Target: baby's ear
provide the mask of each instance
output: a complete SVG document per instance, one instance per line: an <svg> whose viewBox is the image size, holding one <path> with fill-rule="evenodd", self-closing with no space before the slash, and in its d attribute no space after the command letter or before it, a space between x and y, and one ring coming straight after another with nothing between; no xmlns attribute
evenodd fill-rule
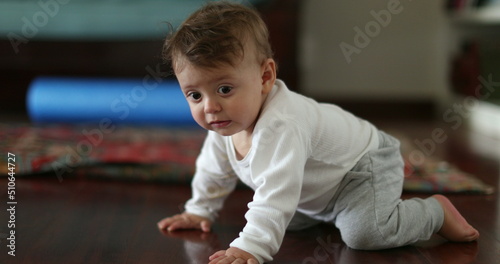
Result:
<svg viewBox="0 0 500 264"><path fill-rule="evenodd" d="M268 93L270 92L276 80L276 65L275 61L271 58L267 58L263 63L261 67L262 79L263 93L267 94Z"/></svg>

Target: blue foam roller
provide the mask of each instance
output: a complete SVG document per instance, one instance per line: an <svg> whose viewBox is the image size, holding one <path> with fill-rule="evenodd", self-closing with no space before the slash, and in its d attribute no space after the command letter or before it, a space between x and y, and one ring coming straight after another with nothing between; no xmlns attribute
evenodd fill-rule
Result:
<svg viewBox="0 0 500 264"><path fill-rule="evenodd" d="M61 77L38 77L30 85L27 97L28 114L33 122L40 123L98 123L104 120L111 121L116 124L161 125L172 126L196 124L191 115L188 104L176 80L163 80L158 82L154 78L134 79L77 78Z"/></svg>

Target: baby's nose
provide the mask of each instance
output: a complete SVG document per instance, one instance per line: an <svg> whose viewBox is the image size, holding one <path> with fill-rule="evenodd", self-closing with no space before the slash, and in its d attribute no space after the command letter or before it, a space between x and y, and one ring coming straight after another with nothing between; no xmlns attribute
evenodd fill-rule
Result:
<svg viewBox="0 0 500 264"><path fill-rule="evenodd" d="M221 107L219 103L215 99L205 98L205 102L204 109L205 113L215 113L220 111L221 109Z"/></svg>

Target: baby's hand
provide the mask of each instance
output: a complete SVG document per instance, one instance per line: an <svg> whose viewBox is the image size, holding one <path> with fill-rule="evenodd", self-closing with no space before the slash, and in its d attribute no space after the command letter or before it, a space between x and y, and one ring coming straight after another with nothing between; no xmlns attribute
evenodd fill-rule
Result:
<svg viewBox="0 0 500 264"><path fill-rule="evenodd" d="M165 218L157 223L159 229L162 230L167 229L168 232L180 229L200 229L205 232L209 232L211 227L211 221L208 219L197 215L186 213L175 215L171 217Z"/></svg>
<svg viewBox="0 0 500 264"><path fill-rule="evenodd" d="M243 264L259 264L259 263L253 255L245 251L238 248L232 247L230 247L230 248L226 250L222 250L215 253L211 256L209 258L210 261L209 264L227 263L231 263L236 264L234 263Z"/></svg>

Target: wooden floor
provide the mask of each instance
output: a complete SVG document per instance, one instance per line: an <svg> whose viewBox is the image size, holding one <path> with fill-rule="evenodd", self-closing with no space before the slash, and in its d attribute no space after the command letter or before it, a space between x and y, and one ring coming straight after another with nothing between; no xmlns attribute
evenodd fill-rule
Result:
<svg viewBox="0 0 500 264"><path fill-rule="evenodd" d="M7 209L7 178L0 179L0 199L2 203L0 213L0 263L167 263L172 264L207 263L208 256L217 250L226 248L245 224L244 215L245 209L252 196L251 190L241 189L232 194L211 233L202 233L198 231L186 231L167 234L157 231L156 222L166 216L181 212L182 205L190 196L189 186L92 180L65 177L61 183L53 174L41 177L17 178L16 183L15 239L15 257L8 255L9 231L8 224L10 213ZM436 236L430 241L406 247L380 251L358 251L350 249L342 242L338 231L331 225L320 225L303 231L287 233L282 246L272 263L296 264L317 263L464 263L500 263L500 195L496 192L492 195L452 195L448 196L470 223L481 232L480 240L472 243L449 243ZM438 145L435 154L457 165L464 170L475 174L491 186L499 187L500 159L470 145L467 133L452 132L446 142ZM422 139L430 136L434 126L427 124L401 127L380 123L386 130L402 129L412 137ZM415 196L406 193L405 197Z"/></svg>

